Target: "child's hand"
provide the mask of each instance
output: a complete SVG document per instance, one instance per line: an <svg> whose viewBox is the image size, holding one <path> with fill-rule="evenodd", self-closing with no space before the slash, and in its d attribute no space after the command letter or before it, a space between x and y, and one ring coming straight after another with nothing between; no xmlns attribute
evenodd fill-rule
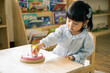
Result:
<svg viewBox="0 0 110 73"><path fill-rule="evenodd" d="M39 44L38 43L34 49L31 49L32 54L37 54L35 53L39 52L39 50L43 47L44 47L46 46L42 43ZM31 48L32 48L32 47L31 46Z"/></svg>
<svg viewBox="0 0 110 73"><path fill-rule="evenodd" d="M37 53L38 46L36 45L32 46L34 45L31 45L31 51L32 55L35 55L36 57Z"/></svg>
<svg viewBox="0 0 110 73"><path fill-rule="evenodd" d="M66 59L75 60L74 56L65 56Z"/></svg>
<svg viewBox="0 0 110 73"><path fill-rule="evenodd" d="M42 47L45 47L44 43L40 43L36 45L38 46L37 51L39 52L40 49L42 49Z"/></svg>

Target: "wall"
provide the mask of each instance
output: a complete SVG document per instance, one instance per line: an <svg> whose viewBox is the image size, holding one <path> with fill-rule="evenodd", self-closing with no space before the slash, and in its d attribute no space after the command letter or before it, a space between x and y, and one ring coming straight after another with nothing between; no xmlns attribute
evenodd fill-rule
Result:
<svg viewBox="0 0 110 73"><path fill-rule="evenodd" d="M92 6L93 11L96 11L97 10L99 5L100 5L101 10L108 10L108 5L109 1L107 0L83 0L86 1L89 5L90 3L91 8ZM99 16L97 17L93 17L93 20L94 26L97 26L97 24L102 23L106 24L107 26L108 22L108 16Z"/></svg>

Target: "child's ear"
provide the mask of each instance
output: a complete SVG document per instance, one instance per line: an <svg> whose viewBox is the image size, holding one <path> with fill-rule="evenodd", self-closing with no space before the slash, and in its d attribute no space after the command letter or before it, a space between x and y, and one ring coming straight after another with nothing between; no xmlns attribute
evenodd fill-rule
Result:
<svg viewBox="0 0 110 73"><path fill-rule="evenodd" d="M86 20L85 23L85 25L87 25L89 21L90 20Z"/></svg>

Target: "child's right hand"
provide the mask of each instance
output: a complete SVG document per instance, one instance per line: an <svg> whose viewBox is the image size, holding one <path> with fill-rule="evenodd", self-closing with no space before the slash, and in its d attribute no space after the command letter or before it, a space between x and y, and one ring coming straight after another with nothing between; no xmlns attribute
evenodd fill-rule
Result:
<svg viewBox="0 0 110 73"><path fill-rule="evenodd" d="M42 49L42 47L45 47L44 43L40 43L36 45L38 46L37 51L39 52L40 49Z"/></svg>
<svg viewBox="0 0 110 73"><path fill-rule="evenodd" d="M36 47L32 50L30 51L33 53L35 53L36 49L38 53L40 49L43 49L41 48L46 46L42 43L38 43L40 44L37 44L37 49Z"/></svg>

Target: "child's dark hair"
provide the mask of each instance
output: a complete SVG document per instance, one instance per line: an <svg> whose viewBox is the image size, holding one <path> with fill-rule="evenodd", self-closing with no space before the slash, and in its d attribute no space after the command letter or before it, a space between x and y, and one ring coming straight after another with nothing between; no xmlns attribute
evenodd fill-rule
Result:
<svg viewBox="0 0 110 73"><path fill-rule="evenodd" d="M87 27L87 28L91 29L89 30L91 31L93 27L92 18L92 9L86 2L79 0L80 1L76 1L71 4L68 9L67 13L67 17L72 20L77 21L83 22L83 23L86 21L84 20L89 20ZM82 31L84 28L84 24L83 26L81 29Z"/></svg>

